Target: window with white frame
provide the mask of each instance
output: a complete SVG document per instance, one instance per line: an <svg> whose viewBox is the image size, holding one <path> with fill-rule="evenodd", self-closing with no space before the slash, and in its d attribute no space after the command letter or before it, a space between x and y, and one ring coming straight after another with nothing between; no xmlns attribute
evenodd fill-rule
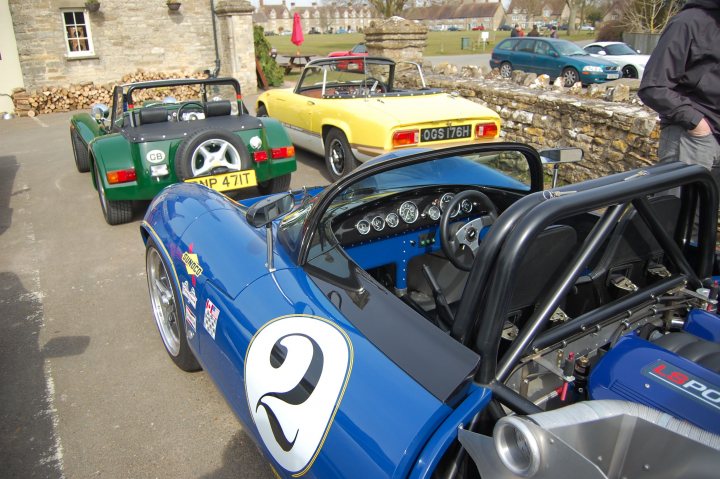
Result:
<svg viewBox="0 0 720 479"><path fill-rule="evenodd" d="M67 10L62 12L63 16L64 27L66 46L68 57L77 57L94 55L94 52L87 13L83 10Z"/></svg>

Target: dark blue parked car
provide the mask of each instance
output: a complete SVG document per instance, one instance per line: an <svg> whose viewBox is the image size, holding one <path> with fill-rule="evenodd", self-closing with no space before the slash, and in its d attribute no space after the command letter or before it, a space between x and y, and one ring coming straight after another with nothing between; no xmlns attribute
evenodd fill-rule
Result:
<svg viewBox="0 0 720 479"><path fill-rule="evenodd" d="M609 61L594 58L577 45L565 40L546 38L520 38L516 37L507 39L501 42L494 48L490 62L491 68L499 68L503 77L509 78L515 69L538 74L547 74L553 79L562 75L565 86L571 86L579 81L583 84L600 83L620 78L620 74L617 65Z"/></svg>

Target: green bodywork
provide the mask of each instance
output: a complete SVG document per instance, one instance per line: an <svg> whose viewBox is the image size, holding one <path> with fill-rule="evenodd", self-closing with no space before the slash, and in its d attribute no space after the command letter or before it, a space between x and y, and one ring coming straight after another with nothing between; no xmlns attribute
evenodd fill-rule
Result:
<svg viewBox="0 0 720 479"><path fill-rule="evenodd" d="M165 187L179 181L176 174L174 160L178 148L185 138L135 143L128 140L122 133L109 131L110 123L97 121L88 113L81 113L73 116L71 120L71 128L77 131L85 144L87 144L94 186L97 190L96 177L102 178L106 198L111 201L122 200L150 200ZM296 168L295 156L281 159L272 159L270 148L288 147L292 144L285 130L278 121L270 118L262 118L263 128L234 131L247 147L252 159L254 150L249 147L251 138L258 135L262 141L262 149L268 153L268 159L259 163L252 160L251 165L255 170L258 184L273 178L294 172ZM165 154L165 160L151 165L167 164L169 175L152 178L150 170L151 163L147 161L147 153L152 150L160 150ZM134 168L136 175L136 181L116 184L107 183L107 171L124 170ZM100 174L94 175L97 168Z"/></svg>

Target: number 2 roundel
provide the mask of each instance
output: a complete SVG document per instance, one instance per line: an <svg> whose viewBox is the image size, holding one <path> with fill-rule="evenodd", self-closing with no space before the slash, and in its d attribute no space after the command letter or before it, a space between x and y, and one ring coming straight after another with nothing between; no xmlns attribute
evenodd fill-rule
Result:
<svg viewBox="0 0 720 479"><path fill-rule="evenodd" d="M352 345L346 333L329 321L317 317L302 315L294 315L276 319L262 327L253 338L248 348L245 365L245 390L251 416L267 449L279 465L295 476L301 476L307 472L320 451L341 401L352 369L353 355Z"/></svg>

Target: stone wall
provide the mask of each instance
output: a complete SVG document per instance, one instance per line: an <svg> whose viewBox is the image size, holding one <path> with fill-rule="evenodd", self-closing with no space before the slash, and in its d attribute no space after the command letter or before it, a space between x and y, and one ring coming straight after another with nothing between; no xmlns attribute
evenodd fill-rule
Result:
<svg viewBox="0 0 720 479"><path fill-rule="evenodd" d="M405 61L418 62L422 61L422 52L427 44L427 34L428 30L426 26L416 21L408 20L396 16L380 22L374 22L365 29L365 41L369 55L387 57L397 61Z"/></svg>
<svg viewBox="0 0 720 479"><path fill-rule="evenodd" d="M545 76L515 72L514 80L498 78L497 71L484 75L475 67L465 67L457 75L447 74L441 66L434 71L425 64L426 82L429 86L457 92L463 96L489 107L499 113L503 121L501 136L503 140L527 143L538 149L561 147L580 147L586 152L582 163L561 168L561 180L568 182L575 182L654 164L657 160L657 142L659 135L655 112L643 106L625 84L613 87L598 86L582 89L550 85ZM412 82L412 77L408 76L400 81Z"/></svg>
<svg viewBox="0 0 720 479"><path fill-rule="evenodd" d="M212 19L209 2L200 0L183 0L179 11L170 11L164 0L100 0L100 11L93 13L84 12L89 24L94 53L90 56L75 58L68 54L64 30L63 15L68 9L83 10L84 0L10 0L9 5L15 31L21 66L26 88L32 90L48 86L63 86L91 81L100 83L113 82L128 73L141 69L151 71L178 72L214 69L215 53ZM234 31L235 42L233 53L242 60L246 78L238 78L249 93L255 91L254 52L250 9L247 13L247 37L238 38L243 29ZM250 4L240 0L222 0L215 3L228 5ZM220 74L233 74L232 65L223 65ZM248 65L246 58L253 58L252 64Z"/></svg>

